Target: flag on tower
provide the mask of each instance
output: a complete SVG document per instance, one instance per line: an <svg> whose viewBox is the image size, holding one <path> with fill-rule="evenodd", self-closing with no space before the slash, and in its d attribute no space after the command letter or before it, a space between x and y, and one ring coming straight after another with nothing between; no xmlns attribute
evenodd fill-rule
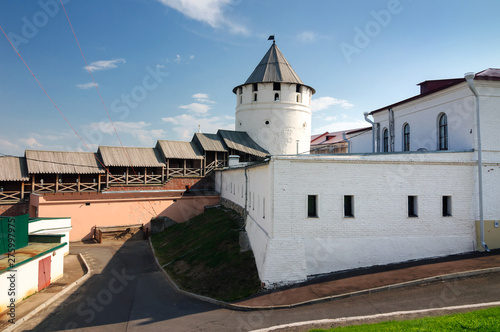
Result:
<svg viewBox="0 0 500 332"><path fill-rule="evenodd" d="M275 41L275 36L274 35L270 35L268 39L268 40L272 40Z"/></svg>

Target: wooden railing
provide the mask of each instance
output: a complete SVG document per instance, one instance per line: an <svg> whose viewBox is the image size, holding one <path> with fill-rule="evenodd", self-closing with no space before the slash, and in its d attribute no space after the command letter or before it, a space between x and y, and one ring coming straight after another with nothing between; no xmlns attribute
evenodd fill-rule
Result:
<svg viewBox="0 0 500 332"><path fill-rule="evenodd" d="M170 176L202 176L203 172L203 168L168 168L168 173L165 175Z"/></svg>
<svg viewBox="0 0 500 332"><path fill-rule="evenodd" d="M214 170L215 169L222 168L226 165L224 165L224 161L213 161L205 167L205 172L206 174Z"/></svg>
<svg viewBox="0 0 500 332"><path fill-rule="evenodd" d="M76 183L59 183L58 186L57 191L60 192L76 192L78 189L78 184Z"/></svg>
<svg viewBox="0 0 500 332"><path fill-rule="evenodd" d="M110 173L109 178L109 184L125 184L126 182L126 176L124 175L111 175Z"/></svg>
<svg viewBox="0 0 500 332"><path fill-rule="evenodd" d="M50 193L55 192L55 183L35 183L33 192L36 193Z"/></svg>
<svg viewBox="0 0 500 332"><path fill-rule="evenodd" d="M91 192L98 191L98 184L96 183L80 183L80 192Z"/></svg>
<svg viewBox="0 0 500 332"><path fill-rule="evenodd" d="M22 194L21 196L21 191L1 191L0 194L0 204L16 203L23 199Z"/></svg>
<svg viewBox="0 0 500 332"><path fill-rule="evenodd" d="M162 175L146 175L146 184L161 184L162 182Z"/></svg>

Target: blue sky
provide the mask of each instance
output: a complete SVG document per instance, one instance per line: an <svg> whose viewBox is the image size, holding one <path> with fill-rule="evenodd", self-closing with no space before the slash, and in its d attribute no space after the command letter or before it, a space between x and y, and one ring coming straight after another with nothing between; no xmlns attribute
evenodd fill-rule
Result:
<svg viewBox="0 0 500 332"><path fill-rule="evenodd" d="M277 44L304 83L317 89L313 101L313 134L365 126L362 113L419 94L416 84L425 80L461 77L466 72L500 67L500 45L498 41L500 1L389 0L352 1L314 0L307 1L275 0L64 0L65 7L107 109L124 146L154 147L157 139L190 140L200 124L203 132L234 128L235 97L231 90L246 80L270 46L267 36L275 33ZM2 0L0 4L0 24L54 102L93 152L100 145L120 145L88 72L59 0ZM46 96L4 36L0 33L0 107L1 113L0 154L23 155L25 149L88 151L85 146Z"/></svg>

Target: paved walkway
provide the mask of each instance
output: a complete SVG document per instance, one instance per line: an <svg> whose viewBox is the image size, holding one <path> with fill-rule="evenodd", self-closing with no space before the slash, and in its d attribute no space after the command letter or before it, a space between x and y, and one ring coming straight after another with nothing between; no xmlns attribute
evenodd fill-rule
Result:
<svg viewBox="0 0 500 332"><path fill-rule="evenodd" d="M482 294L476 280L459 287L456 283L441 285L433 283L420 300L424 304L418 304L416 289L409 287L401 288L396 293L379 292L380 296L367 298L363 296L351 297L352 293L392 285L443 275L458 277L500 271L500 254L478 254L423 264L412 266L405 265L390 271L362 271L327 277L334 280L318 279L312 283L256 296L238 303L243 306L256 308L268 306L286 307L299 305L305 302L318 302L331 301L327 297L346 294L348 306L341 300L327 303L286 310L247 312L230 311L177 294L168 288L164 276L155 270L151 255L145 241L129 242L126 246L73 244L70 248L72 254L65 257L65 276L43 291L32 296L18 305L16 315L17 321L73 283L84 275L84 269L74 254L82 251L95 274L79 288L71 298L50 306L57 307L52 314L45 310L20 328L48 329L57 330L64 326L60 322L78 319L78 326L102 330L130 330L143 327L174 330L182 329L195 330L203 329L234 330L246 330L291 321L337 317L349 317L352 313L361 314L370 313L376 305L375 313L395 311L387 301L395 308L405 308L409 309L431 307L453 304L478 303L475 297L490 301L499 299L498 289ZM131 277L130 285L134 288L116 295L112 305L105 307L103 312L96 312L90 323L86 324L84 320L88 316L78 317L76 308L87 300L88 295L97 292L98 299L102 289L107 289L116 271L127 271ZM10 327L6 316L1 316L0 330ZM453 297L453 302L448 304L450 296L442 294L450 291L460 295ZM499 273L484 274L496 280ZM120 305L127 307L119 310L106 311ZM113 317L125 312L127 317ZM135 294L134 299L129 299L130 294ZM208 318L211 325L207 327ZM342 311L350 308L349 312Z"/></svg>
<svg viewBox="0 0 500 332"><path fill-rule="evenodd" d="M470 274L478 274L487 272L500 271L500 253L488 254L481 257L472 257L478 255L472 255L470 258L419 265L404 268L400 268L390 271L378 272L361 275L342 278L335 280L319 282L284 290L272 292L239 302L236 304L252 307L277 306L292 306L318 300L370 290L389 288L394 288L396 285L403 286L413 282L418 281L423 283L433 281L432 278L444 276L448 278L467 276ZM442 280L442 278L436 280Z"/></svg>

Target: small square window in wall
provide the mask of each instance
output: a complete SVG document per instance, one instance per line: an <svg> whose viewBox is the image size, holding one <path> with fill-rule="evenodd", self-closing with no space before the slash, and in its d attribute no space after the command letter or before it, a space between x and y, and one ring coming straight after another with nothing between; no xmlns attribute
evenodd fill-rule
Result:
<svg viewBox="0 0 500 332"><path fill-rule="evenodd" d="M317 195L308 195L307 200L307 216L310 218L316 218L318 217L317 204Z"/></svg>
<svg viewBox="0 0 500 332"><path fill-rule="evenodd" d="M452 215L452 205L451 196L442 196L442 216L445 217L451 217Z"/></svg>
<svg viewBox="0 0 500 332"><path fill-rule="evenodd" d="M408 196L408 217L418 217L418 197L416 196Z"/></svg>
<svg viewBox="0 0 500 332"><path fill-rule="evenodd" d="M345 195L344 198L344 217L349 218L353 218L354 216L354 196L350 195Z"/></svg>

